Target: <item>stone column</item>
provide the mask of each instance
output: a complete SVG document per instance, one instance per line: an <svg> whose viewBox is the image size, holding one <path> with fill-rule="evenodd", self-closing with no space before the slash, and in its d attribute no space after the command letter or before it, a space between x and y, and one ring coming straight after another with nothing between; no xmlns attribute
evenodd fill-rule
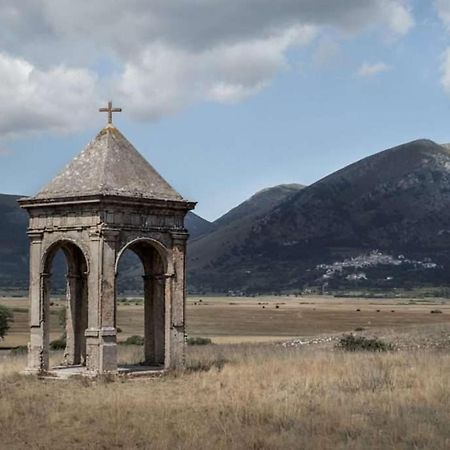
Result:
<svg viewBox="0 0 450 450"><path fill-rule="evenodd" d="M91 234L91 256L88 293L89 297L89 315L88 322L89 326L85 333L88 351L87 360L88 370L98 373L112 373L117 372L117 335L115 325L115 267L118 235L117 231L110 230L103 228Z"/></svg>
<svg viewBox="0 0 450 450"><path fill-rule="evenodd" d="M86 345L86 341L85 332L88 327L88 294L87 273L82 273L80 277L79 289L80 303L80 334L79 338L80 342L80 362L82 365L86 365L87 352Z"/></svg>
<svg viewBox="0 0 450 450"><path fill-rule="evenodd" d="M166 278L165 274L153 276L153 299L154 297L153 305L154 327L154 362L157 364L164 364L165 352L165 300L165 288Z"/></svg>
<svg viewBox="0 0 450 450"><path fill-rule="evenodd" d="M101 242L100 231L96 226L89 231L89 248L90 262L89 271L87 279L88 291L88 326L85 332L86 346L86 366L88 370L94 373L98 373L99 369L99 340L100 316L99 312L100 306L100 286L101 272L100 268L101 256Z"/></svg>
<svg viewBox="0 0 450 450"><path fill-rule="evenodd" d="M165 282L164 265L160 255L154 248L143 259L146 275L143 276L144 282L144 310L145 344L144 348L146 364L151 365L160 364L164 364L165 350L165 325L164 321L165 315Z"/></svg>
<svg viewBox="0 0 450 450"><path fill-rule="evenodd" d="M30 283L29 288L30 310L30 341L28 345L28 371L34 373L38 373L47 371L49 366L49 303L48 299L49 291L49 274L41 272L42 254L42 245L43 233L39 232L29 232L30 242Z"/></svg>
<svg viewBox="0 0 450 450"><path fill-rule="evenodd" d="M102 276L101 280L100 301L100 368L99 366L100 373L113 372L117 372L117 342L116 319L116 279L115 268L117 253L117 244L120 232L104 229L102 235L102 261L101 270Z"/></svg>
<svg viewBox="0 0 450 450"><path fill-rule="evenodd" d="M77 358L77 354L79 354L79 339L77 340L77 334L79 333L78 326L79 328L77 297L77 282L79 277L70 273L67 275L66 290L66 321L65 325L66 339L66 347L64 356L65 364L69 365L78 364Z"/></svg>
<svg viewBox="0 0 450 450"><path fill-rule="evenodd" d="M86 358L86 352L85 331L87 327L86 318L87 320L87 295L86 274L74 275L69 273L67 276L67 286L66 321L66 339L65 362L68 365L78 365L84 363Z"/></svg>
<svg viewBox="0 0 450 450"><path fill-rule="evenodd" d="M174 276L172 280L172 288L170 318L170 357L169 368L183 367L185 362L185 297L186 293L185 266L185 262L186 242L188 237L188 233L172 233L173 242L172 255L174 270Z"/></svg>
<svg viewBox="0 0 450 450"><path fill-rule="evenodd" d="M155 326L154 305L154 301L152 277L149 273L143 276L144 286L144 357L146 365L152 365L155 361L155 341L154 330Z"/></svg>

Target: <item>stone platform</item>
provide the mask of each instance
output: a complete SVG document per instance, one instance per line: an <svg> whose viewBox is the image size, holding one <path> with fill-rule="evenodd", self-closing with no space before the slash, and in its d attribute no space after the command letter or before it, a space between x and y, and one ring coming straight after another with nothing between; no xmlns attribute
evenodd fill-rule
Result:
<svg viewBox="0 0 450 450"><path fill-rule="evenodd" d="M96 378L98 375L87 370L85 366L78 366L58 366L50 369L47 373L40 376L40 378L54 380L67 380L73 377L79 377ZM135 378L136 377L160 377L167 371L161 366L128 365L122 365L124 366L119 366L118 371L114 376Z"/></svg>

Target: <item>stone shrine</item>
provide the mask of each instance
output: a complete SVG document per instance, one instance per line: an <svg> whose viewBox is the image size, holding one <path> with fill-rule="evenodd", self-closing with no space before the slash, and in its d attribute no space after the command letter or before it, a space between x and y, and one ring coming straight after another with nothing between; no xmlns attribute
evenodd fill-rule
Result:
<svg viewBox="0 0 450 450"><path fill-rule="evenodd" d="M59 250L63 250L67 265L67 301L65 366L82 367L89 374L117 373L118 369L117 354L117 292L116 279L119 260L126 249L132 250L139 258L144 268L144 366L166 369L178 368L184 364L185 331L185 256L188 234L184 226L184 219L187 212L195 207L195 203L184 200L137 151L112 123L112 113L119 110L113 108L110 101L108 108L102 108L109 116L108 124L65 169L35 196L19 200L20 205L29 212L30 262L30 333L28 371L34 373L45 373L49 371L50 276L53 258Z"/></svg>

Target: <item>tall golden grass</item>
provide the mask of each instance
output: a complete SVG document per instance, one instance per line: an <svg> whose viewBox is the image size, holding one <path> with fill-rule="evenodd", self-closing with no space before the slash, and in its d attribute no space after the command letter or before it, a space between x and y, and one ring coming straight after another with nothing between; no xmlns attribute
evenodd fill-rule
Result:
<svg viewBox="0 0 450 450"><path fill-rule="evenodd" d="M73 379L69 381L45 381L17 374L24 365L24 358L12 358L0 363L0 449L67 449L286 449L450 449L450 354L442 352L406 351L379 354L353 353L312 348L288 349L273 345L212 346L189 348L186 371L170 374L157 379L109 380ZM138 358L134 350L125 350L131 359Z"/></svg>

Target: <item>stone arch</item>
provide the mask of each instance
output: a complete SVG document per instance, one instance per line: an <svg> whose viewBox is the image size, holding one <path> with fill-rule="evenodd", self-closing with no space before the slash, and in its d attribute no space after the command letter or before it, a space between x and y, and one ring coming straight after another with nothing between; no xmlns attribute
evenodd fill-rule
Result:
<svg viewBox="0 0 450 450"><path fill-rule="evenodd" d="M88 288L87 277L89 269L89 261L85 252L76 242L70 239L65 238L63 239L56 239L48 245L43 253L41 261L41 284L44 311L45 332L46 336L45 341L49 346L49 309L51 282L51 270L54 258L57 252L61 250L64 254L67 266L66 281L66 322L65 326L66 342L66 346L64 356L64 361L66 365L84 365L86 360L86 348L85 331L88 325Z"/></svg>
<svg viewBox="0 0 450 450"><path fill-rule="evenodd" d="M173 271L173 267L170 256L170 251L160 242L151 238L144 237L133 239L123 246L117 255L115 267L116 280L115 293L115 300L117 299L117 282L119 263L124 253L128 250L133 252L138 256L143 268L144 324L144 364L150 366L163 366L165 362L166 350L166 335L167 331L166 326L166 311L167 303L171 301L167 296L168 286L170 279L169 270ZM117 301L115 301L116 310L117 312Z"/></svg>
<svg viewBox="0 0 450 450"><path fill-rule="evenodd" d="M70 269L69 265L69 261L73 256L73 251L79 251L79 254L83 256L85 262L86 268L85 273L88 274L90 265L87 251L80 243L72 239L64 237L65 238L58 238L50 242L42 252L41 264L40 273L43 274L47 273L50 266L56 253L60 250L64 252L68 265L68 269Z"/></svg>
<svg viewBox="0 0 450 450"><path fill-rule="evenodd" d="M134 251L141 246L147 246L152 248L157 251L163 262L164 266L164 273L169 275L173 273L173 265L170 256L170 251L164 244L157 240L152 238L146 237L139 237L131 240L122 246L122 248L118 251L116 260L115 265L115 273L117 276L118 270L118 266L122 255L128 250Z"/></svg>

